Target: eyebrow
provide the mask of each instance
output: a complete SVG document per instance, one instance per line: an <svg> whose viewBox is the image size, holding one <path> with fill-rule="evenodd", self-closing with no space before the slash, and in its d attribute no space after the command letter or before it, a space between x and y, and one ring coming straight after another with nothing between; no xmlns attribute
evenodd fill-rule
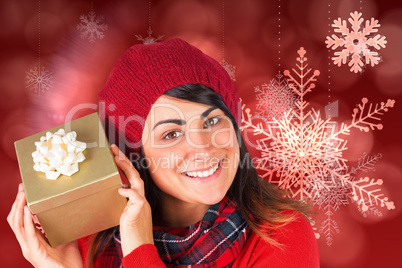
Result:
<svg viewBox="0 0 402 268"><path fill-rule="evenodd" d="M181 125L185 125L186 123L186 121L182 120L174 119L170 119L168 120L164 120L160 121L157 123L155 125L152 130L153 130L158 126L162 124L171 123Z"/></svg>
<svg viewBox="0 0 402 268"><path fill-rule="evenodd" d="M162 124L172 123L174 124L181 125L185 125L186 123L186 121L185 120L175 119L170 119L166 120L162 120L155 124L155 125L152 130L153 130L158 126ZM201 114L200 117L202 119L206 118L213 110L217 109L217 107L212 107L208 109Z"/></svg>
<svg viewBox="0 0 402 268"><path fill-rule="evenodd" d="M219 107L212 107L208 109L202 113L200 117L202 118L200 119L203 119L207 117L212 111L218 108Z"/></svg>

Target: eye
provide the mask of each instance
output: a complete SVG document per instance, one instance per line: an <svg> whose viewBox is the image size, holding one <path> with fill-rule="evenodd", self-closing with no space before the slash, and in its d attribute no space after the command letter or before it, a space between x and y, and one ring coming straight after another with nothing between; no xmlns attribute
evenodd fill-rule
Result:
<svg viewBox="0 0 402 268"><path fill-rule="evenodd" d="M204 126L205 128L213 126L217 124L222 119L218 117L213 117L208 119L204 122Z"/></svg>
<svg viewBox="0 0 402 268"><path fill-rule="evenodd" d="M164 136L163 135L163 139L175 139L182 135L182 133L178 131L172 131L168 133Z"/></svg>

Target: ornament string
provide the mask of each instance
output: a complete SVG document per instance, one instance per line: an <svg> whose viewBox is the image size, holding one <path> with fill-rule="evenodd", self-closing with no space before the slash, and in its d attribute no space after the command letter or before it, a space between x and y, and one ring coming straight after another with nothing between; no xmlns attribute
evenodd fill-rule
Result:
<svg viewBox="0 0 402 268"><path fill-rule="evenodd" d="M38 66L33 68L26 72L26 88L28 88L35 93L40 94L38 95L45 93L45 90L49 90L51 88L52 80L52 72L41 66L41 4L40 0L38 2L38 47L37 51L38 55Z"/></svg>
<svg viewBox="0 0 402 268"><path fill-rule="evenodd" d="M236 81L235 73L236 67L236 66L229 64L225 59L225 4L224 0L222 0L222 38L221 36L222 42L222 59L220 63L222 67L226 70L232 80L232 81Z"/></svg>
<svg viewBox="0 0 402 268"><path fill-rule="evenodd" d="M148 32L147 30L148 36L144 37L143 37L140 35L135 35L136 39L143 42L143 44L150 44L155 43L162 40L164 37L164 35L160 35L156 38L152 37L152 33L153 33L151 26L152 22L152 5L151 0L149 0L148 3Z"/></svg>
<svg viewBox="0 0 402 268"><path fill-rule="evenodd" d="M282 68L281 67L281 34L281 0L278 0L278 69Z"/></svg>

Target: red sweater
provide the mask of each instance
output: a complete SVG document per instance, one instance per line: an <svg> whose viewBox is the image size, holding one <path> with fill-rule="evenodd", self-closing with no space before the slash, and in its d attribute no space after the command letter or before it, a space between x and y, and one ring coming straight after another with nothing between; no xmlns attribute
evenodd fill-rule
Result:
<svg viewBox="0 0 402 268"><path fill-rule="evenodd" d="M304 216L300 216L298 219L275 231L272 236L278 243L282 244L282 248L275 247L266 242L252 231L240 254L234 262L232 267L239 267L244 268L251 267L255 268L259 267L288 268L286 267L309 268L319 267L319 257L317 243L311 226ZM152 267L157 268L162 267L166 267L159 257L156 247L151 244L147 244L141 246L134 250L128 255L121 260L124 267ZM87 245L86 240L80 239L79 246L85 264L86 259ZM100 265L97 261L96 267L108 267L108 264Z"/></svg>

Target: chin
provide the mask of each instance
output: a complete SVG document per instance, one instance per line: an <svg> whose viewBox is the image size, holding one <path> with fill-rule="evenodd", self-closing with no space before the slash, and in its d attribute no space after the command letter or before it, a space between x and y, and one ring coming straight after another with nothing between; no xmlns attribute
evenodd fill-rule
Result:
<svg viewBox="0 0 402 268"><path fill-rule="evenodd" d="M226 195L227 191L213 191L206 193L207 194L202 197L202 203L208 205L213 205L219 203Z"/></svg>

